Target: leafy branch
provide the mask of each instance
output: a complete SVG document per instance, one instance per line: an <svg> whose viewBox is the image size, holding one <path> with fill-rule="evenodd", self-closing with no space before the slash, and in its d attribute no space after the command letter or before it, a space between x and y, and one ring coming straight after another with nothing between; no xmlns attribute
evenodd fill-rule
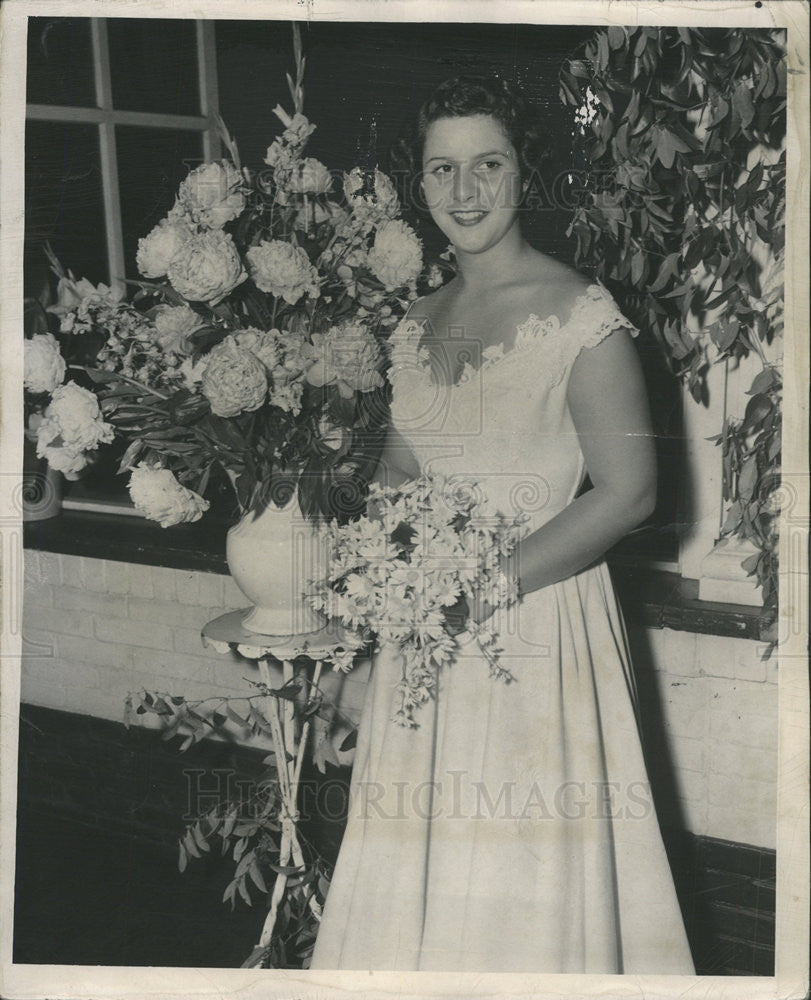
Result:
<svg viewBox="0 0 811 1000"><path fill-rule="evenodd" d="M760 555L747 560L743 567L758 578L768 616L776 618L777 511L771 509L779 481L781 377L779 367L769 362L766 348L782 335L782 269L785 234L785 148L786 64L782 31L612 26L598 29L576 58L569 59L560 72L560 100L576 109L575 152L585 164L585 179L569 231L576 239L576 258L612 289L633 322L653 335L673 370L698 403L708 403L707 375L711 364L757 355L763 367L750 390L751 401L742 420L729 419L718 439L724 455L724 499L731 505L721 533L739 535L756 544Z"/></svg>

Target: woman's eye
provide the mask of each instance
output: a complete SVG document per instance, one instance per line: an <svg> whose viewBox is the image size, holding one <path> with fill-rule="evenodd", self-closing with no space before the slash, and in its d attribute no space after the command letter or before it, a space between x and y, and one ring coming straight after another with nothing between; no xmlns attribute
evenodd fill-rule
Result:
<svg viewBox="0 0 811 1000"><path fill-rule="evenodd" d="M447 176L451 172L452 168L450 164L441 164L434 168L433 169L433 173L438 176Z"/></svg>
<svg viewBox="0 0 811 1000"><path fill-rule="evenodd" d="M479 166L483 168L488 171L496 170L502 167L504 165L499 161L489 160L491 161L483 161Z"/></svg>

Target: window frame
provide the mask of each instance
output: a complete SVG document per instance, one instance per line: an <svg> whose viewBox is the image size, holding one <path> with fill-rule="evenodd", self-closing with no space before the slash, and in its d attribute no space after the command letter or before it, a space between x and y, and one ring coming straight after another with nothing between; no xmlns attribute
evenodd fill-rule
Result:
<svg viewBox="0 0 811 1000"><path fill-rule="evenodd" d="M114 108L107 18L90 17L91 47L94 71L95 107L26 103L26 120L96 125L98 129L99 149L106 237L108 277L111 287L121 292L124 288L125 263L115 127L119 125L192 131L201 132L204 160L209 161L220 158L221 148L217 120L219 112L215 28L215 21L195 18L196 45L201 112L198 116L122 110Z"/></svg>

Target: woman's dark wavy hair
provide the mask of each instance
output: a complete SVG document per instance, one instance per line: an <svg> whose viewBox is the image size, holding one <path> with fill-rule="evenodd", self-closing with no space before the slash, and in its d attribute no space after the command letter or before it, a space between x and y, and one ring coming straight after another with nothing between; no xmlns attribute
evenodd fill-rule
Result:
<svg viewBox="0 0 811 1000"><path fill-rule="evenodd" d="M404 204L412 208L420 208L420 198L415 198L422 169L422 157L428 127L438 119L487 115L497 120L517 152L521 180L529 182L522 201L523 205L547 156L541 122L520 88L499 76L480 76L464 75L449 79L439 85L421 107L410 135L399 140L392 149L390 157L390 172L396 180Z"/></svg>

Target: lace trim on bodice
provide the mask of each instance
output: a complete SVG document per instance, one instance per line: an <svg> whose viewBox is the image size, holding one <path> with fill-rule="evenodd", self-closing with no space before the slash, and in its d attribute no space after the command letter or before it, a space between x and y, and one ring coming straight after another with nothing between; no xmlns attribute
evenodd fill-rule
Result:
<svg viewBox="0 0 811 1000"><path fill-rule="evenodd" d="M591 285L578 297L566 322L562 324L556 314L542 319L533 313L517 327L513 345L506 349L503 341L482 350L481 365L477 368L466 362L456 387L475 382L483 373L509 361L523 362L519 370L535 382L538 377L538 369L525 363L525 353L543 347L543 373L551 386L558 385L581 351L595 346L618 328L625 328L635 337L639 332L622 313L611 295L600 283ZM389 379L392 383L405 371L417 372L432 382L430 352L419 344L425 322L405 317L389 338L391 361Z"/></svg>

